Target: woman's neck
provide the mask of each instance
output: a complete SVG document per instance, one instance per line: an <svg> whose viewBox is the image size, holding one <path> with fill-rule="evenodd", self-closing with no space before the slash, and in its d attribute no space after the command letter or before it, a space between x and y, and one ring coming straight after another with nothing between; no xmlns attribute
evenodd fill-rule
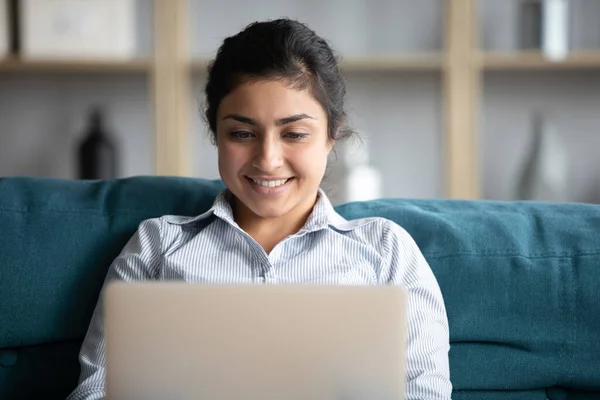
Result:
<svg viewBox="0 0 600 400"><path fill-rule="evenodd" d="M271 218L265 218L257 215L241 203L236 198L234 201L234 218L239 227L243 230L259 243L268 255L275 246L285 238L298 232L305 224L313 209L316 199L306 207L298 207L279 217Z"/></svg>

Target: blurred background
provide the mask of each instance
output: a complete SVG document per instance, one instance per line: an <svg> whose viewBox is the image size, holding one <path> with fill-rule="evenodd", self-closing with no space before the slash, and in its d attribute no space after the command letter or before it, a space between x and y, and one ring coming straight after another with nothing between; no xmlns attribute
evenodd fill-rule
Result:
<svg viewBox="0 0 600 400"><path fill-rule="evenodd" d="M340 55L348 89L349 124L363 137L363 142L339 146L323 185L335 203L381 197L572 201L600 204L600 12L600 0L109 0L0 0L0 176L34 176L73 179L88 179L150 175L177 175L218 179L217 156L201 114L207 65L223 39L254 21L288 16L306 23L326 39Z"/></svg>

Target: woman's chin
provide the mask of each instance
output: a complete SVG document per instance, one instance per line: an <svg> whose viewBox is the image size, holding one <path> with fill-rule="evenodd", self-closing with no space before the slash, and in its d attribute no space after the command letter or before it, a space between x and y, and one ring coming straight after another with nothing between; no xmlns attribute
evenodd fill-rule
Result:
<svg viewBox="0 0 600 400"><path fill-rule="evenodd" d="M262 202L251 202L255 204L246 204L247 208L257 217L265 219L274 219L282 217L286 215L290 211L290 207L286 207L282 205L277 205L273 204L269 205Z"/></svg>

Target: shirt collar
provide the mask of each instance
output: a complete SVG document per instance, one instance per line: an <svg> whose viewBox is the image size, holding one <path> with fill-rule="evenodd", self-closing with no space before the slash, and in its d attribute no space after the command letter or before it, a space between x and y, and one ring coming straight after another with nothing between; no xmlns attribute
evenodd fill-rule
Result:
<svg viewBox="0 0 600 400"><path fill-rule="evenodd" d="M347 220L336 212L331 202L323 190L319 189L316 203L309 217L300 232L313 232L331 227L337 230L344 231L350 231L369 222L362 220ZM236 227L240 228L234 220L232 206L233 194L226 189L218 195L210 209L204 213L193 217L183 218L166 218L167 222L176 225L188 225L203 221L213 216L221 219Z"/></svg>
<svg viewBox="0 0 600 400"><path fill-rule="evenodd" d="M327 228L331 226L339 229L340 225L347 222L343 217L336 212L328 197L322 189L319 189L316 202L314 207L302 230L312 232Z"/></svg>

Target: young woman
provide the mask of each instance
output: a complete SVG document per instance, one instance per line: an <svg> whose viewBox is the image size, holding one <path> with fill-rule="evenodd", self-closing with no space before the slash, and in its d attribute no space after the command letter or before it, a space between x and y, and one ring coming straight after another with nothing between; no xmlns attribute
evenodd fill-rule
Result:
<svg viewBox="0 0 600 400"><path fill-rule="evenodd" d="M301 283L347 285L403 285L409 293L407 367L407 399L449 399L451 395L448 358L449 332L444 303L436 279L413 240L406 231L389 220L376 218L348 221L336 213L320 186L326 167L328 155L337 143L352 133L343 128L345 87L335 56L326 42L306 26L290 19L250 24L245 30L225 40L210 68L206 90L206 117L218 150L218 168L227 189L217 198L209 211L196 217L167 216L142 222L137 232L110 267L106 280L181 280L193 283ZM81 372L80 383L69 399L98 399L104 397L104 326L102 307L99 302L80 353Z"/></svg>

